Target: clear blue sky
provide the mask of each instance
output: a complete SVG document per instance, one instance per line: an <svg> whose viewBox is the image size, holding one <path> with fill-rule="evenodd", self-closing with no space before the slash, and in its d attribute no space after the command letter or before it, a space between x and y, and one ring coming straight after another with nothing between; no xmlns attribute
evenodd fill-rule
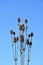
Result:
<svg viewBox="0 0 43 65"><path fill-rule="evenodd" d="M12 29L15 30L17 33L17 28L15 28L17 25L17 18L20 17L23 23L24 18L27 18L29 22L28 21L29 25L28 24L30 32L33 31L34 32L33 43L31 51L31 60L30 65L43 65L43 0L0 0L0 65L14 65L13 56L12 52L11 39L9 32L11 28Z"/></svg>

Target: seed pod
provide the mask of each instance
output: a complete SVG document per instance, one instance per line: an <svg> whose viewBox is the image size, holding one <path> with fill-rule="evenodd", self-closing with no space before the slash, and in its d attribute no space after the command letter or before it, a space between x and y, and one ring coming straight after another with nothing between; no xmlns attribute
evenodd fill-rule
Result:
<svg viewBox="0 0 43 65"><path fill-rule="evenodd" d="M32 42L29 43L30 47L32 46Z"/></svg>
<svg viewBox="0 0 43 65"><path fill-rule="evenodd" d="M17 40L16 37L15 36L13 40L16 44Z"/></svg>
<svg viewBox="0 0 43 65"><path fill-rule="evenodd" d="M25 29L25 27L23 23L22 25L22 31L26 30Z"/></svg>
<svg viewBox="0 0 43 65"><path fill-rule="evenodd" d="M20 18L18 18L18 22L20 22Z"/></svg>
<svg viewBox="0 0 43 65"><path fill-rule="evenodd" d="M23 31L26 29L23 27L22 30Z"/></svg>
<svg viewBox="0 0 43 65"><path fill-rule="evenodd" d="M29 37L32 35L28 34L28 38Z"/></svg>
<svg viewBox="0 0 43 65"><path fill-rule="evenodd" d="M25 23L27 23L27 19L25 19Z"/></svg>
<svg viewBox="0 0 43 65"><path fill-rule="evenodd" d="M19 30L22 30L22 25L19 25Z"/></svg>
<svg viewBox="0 0 43 65"><path fill-rule="evenodd" d="M26 44L29 44L29 39L26 39Z"/></svg>
<svg viewBox="0 0 43 65"><path fill-rule="evenodd" d="M10 34L13 34L13 30L10 30Z"/></svg>
<svg viewBox="0 0 43 65"><path fill-rule="evenodd" d="M24 42L24 37L21 33L20 38L20 42Z"/></svg>
<svg viewBox="0 0 43 65"><path fill-rule="evenodd" d="M15 32L12 33L15 35Z"/></svg>
<svg viewBox="0 0 43 65"><path fill-rule="evenodd" d="M31 38L33 36L33 32L31 32Z"/></svg>

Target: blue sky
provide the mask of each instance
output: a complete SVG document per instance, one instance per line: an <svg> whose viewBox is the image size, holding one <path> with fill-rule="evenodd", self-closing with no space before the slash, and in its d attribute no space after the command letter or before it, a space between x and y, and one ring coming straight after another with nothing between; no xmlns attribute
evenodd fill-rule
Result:
<svg viewBox="0 0 43 65"><path fill-rule="evenodd" d="M43 0L0 0L0 65L14 65L13 57L12 50L11 41L11 37L9 33L10 29L12 29L16 31L17 33L17 18L20 17L23 23L25 17L26 18L28 19L29 32L33 31L34 32L33 43L31 51L31 58L30 65L43 65Z"/></svg>

